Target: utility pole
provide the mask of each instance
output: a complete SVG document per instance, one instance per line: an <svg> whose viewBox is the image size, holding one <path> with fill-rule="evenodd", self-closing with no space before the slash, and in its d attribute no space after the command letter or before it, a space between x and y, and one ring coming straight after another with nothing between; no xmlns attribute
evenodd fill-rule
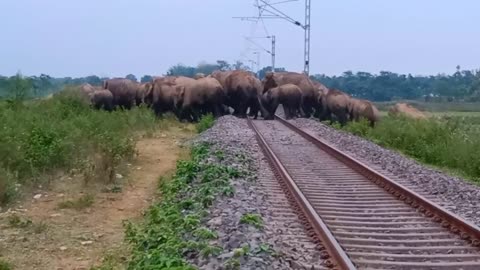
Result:
<svg viewBox="0 0 480 270"><path fill-rule="evenodd" d="M275 72L275 59L276 55L275 50L276 43L276 39L275 35L273 35L271 36L272 46L271 54L272 58L272 70L270 71Z"/></svg>
<svg viewBox="0 0 480 270"><path fill-rule="evenodd" d="M275 35L270 35L272 36L258 37L245 37L246 40L250 42L257 47L262 50L266 52L271 55L272 58L271 63L272 68L272 72L274 72L275 68L275 64L276 52L275 54L276 48L276 39ZM255 39L260 39L263 38L271 39L271 50L266 49L257 43L252 40Z"/></svg>
<svg viewBox="0 0 480 270"><path fill-rule="evenodd" d="M305 21L304 28L305 32L304 49L304 71L308 77L309 74L310 68L310 32L311 26L310 22L311 8L311 0L305 0Z"/></svg>
<svg viewBox="0 0 480 270"><path fill-rule="evenodd" d="M311 40L310 36L311 0L305 0L305 22L304 24L292 18L277 8L276 5L282 4L288 2L293 2L298 0L287 0L274 3L270 3L265 0L256 0L256 6L259 10L259 15L256 17L232 17L238 19L250 21L257 21L261 19L283 19L295 25L301 27L305 31L304 38L304 73L309 76L310 66L310 42ZM274 48L275 44L275 38L276 37L272 36L272 68L274 71L275 61L275 52Z"/></svg>
<svg viewBox="0 0 480 270"><path fill-rule="evenodd" d="M257 55L257 59L256 63L257 69L256 67L257 72L255 73L258 73L260 69L260 52L256 51L252 53L256 55Z"/></svg>

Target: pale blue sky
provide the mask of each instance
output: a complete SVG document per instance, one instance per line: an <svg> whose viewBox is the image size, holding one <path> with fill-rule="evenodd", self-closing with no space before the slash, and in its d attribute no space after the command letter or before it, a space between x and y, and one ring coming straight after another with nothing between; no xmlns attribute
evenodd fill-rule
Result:
<svg viewBox="0 0 480 270"><path fill-rule="evenodd" d="M231 62L238 59L249 57L256 60L243 36L254 35L265 35L262 24L255 27L251 23L233 19L232 16L250 16L256 13L252 0L23 0L0 0L0 24L2 31L0 38L0 75L11 75L20 70L27 75L49 74L53 76L84 76L94 74L102 76L124 76L130 72L138 76L145 74L158 75L165 73L169 66L179 63L195 65L202 61L213 62L217 59L224 59ZM465 69L480 69L480 37L479 20L480 0L312 0L312 40L311 73L339 74L345 70L377 72L384 70L404 73L421 74L452 73L458 64ZM292 71L301 71L303 67L303 33L300 28L282 20L265 20L268 32L277 36L277 66L283 66ZM304 11L304 0L277 7L302 22ZM270 57L265 53L261 53L261 66L270 64ZM270 47L267 40L259 40L266 47Z"/></svg>

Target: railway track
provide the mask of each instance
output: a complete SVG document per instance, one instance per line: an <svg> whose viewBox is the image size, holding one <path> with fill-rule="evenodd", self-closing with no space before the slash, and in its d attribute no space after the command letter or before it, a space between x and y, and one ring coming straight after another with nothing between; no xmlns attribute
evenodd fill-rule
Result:
<svg viewBox="0 0 480 270"><path fill-rule="evenodd" d="M251 128L255 131L259 144L287 195L291 204L300 216L309 234L318 245L324 261L322 266L338 269L480 269L480 229L474 225L447 211L424 197L393 181L347 155L306 131L299 129L284 119L278 117L273 121L264 121L248 120Z"/></svg>

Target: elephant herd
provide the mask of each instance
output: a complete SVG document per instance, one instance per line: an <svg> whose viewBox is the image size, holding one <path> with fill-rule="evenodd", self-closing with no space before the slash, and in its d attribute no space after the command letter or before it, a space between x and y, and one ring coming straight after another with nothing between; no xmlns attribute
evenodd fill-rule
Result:
<svg viewBox="0 0 480 270"><path fill-rule="evenodd" d="M318 82L311 80L304 73L284 72L267 73L262 82L252 73L241 69L231 71L214 71L211 75L198 74L193 78L181 76L174 76L154 77L151 82L139 83L123 78L116 78L105 80L102 87L94 87L88 84L81 85L81 91L87 94L93 107L99 109L112 110L118 106L127 109L144 104L152 109L158 117L167 112L173 112L180 120L198 121L201 116L210 113L217 117L227 114L232 114L241 118L252 117L256 119L259 115L265 119L273 119L278 106L282 105L287 119L298 117L308 118L314 116L322 120L339 121L343 126L348 121L358 121L362 118L367 118L372 128L379 119L379 113L376 107L368 100L357 99L337 89L330 89Z"/></svg>

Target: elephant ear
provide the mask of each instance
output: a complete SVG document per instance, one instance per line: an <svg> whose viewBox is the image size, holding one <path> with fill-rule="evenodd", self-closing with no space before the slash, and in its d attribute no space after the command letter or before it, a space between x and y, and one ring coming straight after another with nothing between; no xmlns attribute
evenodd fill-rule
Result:
<svg viewBox="0 0 480 270"><path fill-rule="evenodd" d="M178 95L181 99L183 99L185 94L185 87L183 86L176 86L176 91Z"/></svg>
<svg viewBox="0 0 480 270"><path fill-rule="evenodd" d="M181 108L183 103L185 92L185 87L183 86L174 86L176 91L176 97L174 97L174 105L177 109Z"/></svg>

